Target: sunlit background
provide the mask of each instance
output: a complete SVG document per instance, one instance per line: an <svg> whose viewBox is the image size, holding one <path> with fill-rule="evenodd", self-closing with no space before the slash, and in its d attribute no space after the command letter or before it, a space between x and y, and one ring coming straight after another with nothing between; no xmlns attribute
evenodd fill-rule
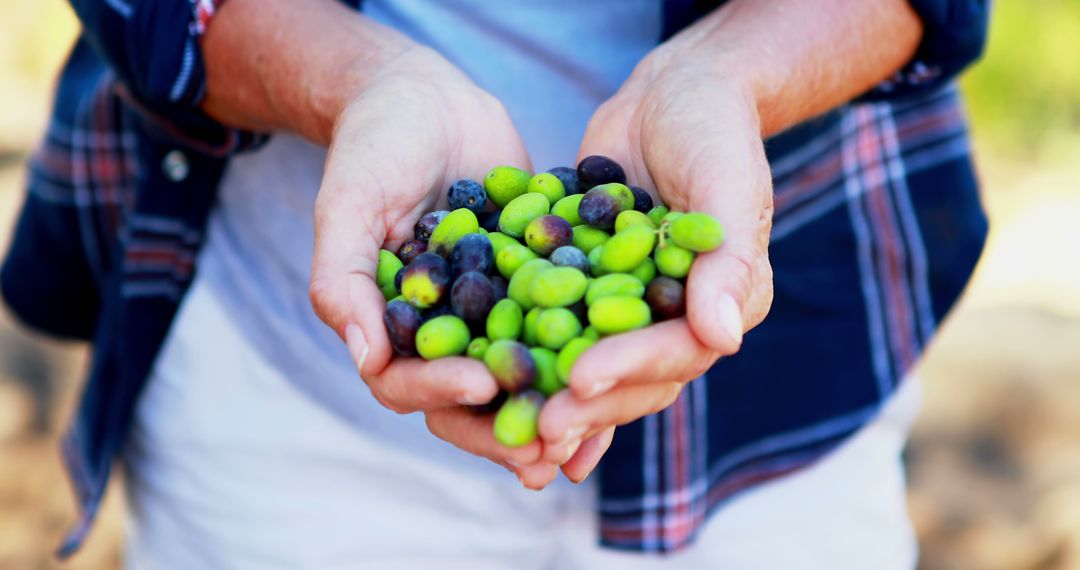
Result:
<svg viewBox="0 0 1080 570"><path fill-rule="evenodd" d="M921 537L923 570L1080 570L1080 3L1076 0L998 0L986 56L964 79L985 200L992 226L987 251L963 301L945 325L922 366L927 399L908 452L911 512ZM73 515L73 501L60 467L56 438L71 412L85 362L85 347L54 342L19 329L0 307L0 569L112 569L120 566L122 496L116 484L85 549L66 565L57 564L50 553ZM41 133L48 114L52 82L77 29L72 13L61 0L6 0L0 24L0 252L5 250L22 192L25 159Z"/></svg>

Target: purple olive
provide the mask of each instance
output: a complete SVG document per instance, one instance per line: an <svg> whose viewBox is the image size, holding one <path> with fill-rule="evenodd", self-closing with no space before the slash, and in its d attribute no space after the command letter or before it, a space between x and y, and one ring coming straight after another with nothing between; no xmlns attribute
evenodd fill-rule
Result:
<svg viewBox="0 0 1080 570"><path fill-rule="evenodd" d="M571 245L567 245L558 248L553 251L549 257L549 261L556 266L562 266L573 267L588 275L589 271L589 263L586 255L579 249Z"/></svg>
<svg viewBox="0 0 1080 570"><path fill-rule="evenodd" d="M495 302L507 298L508 292L508 282L502 276L496 275L489 278L493 287Z"/></svg>
<svg viewBox="0 0 1080 570"><path fill-rule="evenodd" d="M639 212L647 214L653 207L653 198L643 189L636 186L629 186L630 189L634 197L634 204L633 209Z"/></svg>
<svg viewBox="0 0 1080 570"><path fill-rule="evenodd" d="M619 183L610 183L594 187L586 193L579 204L578 213L582 221L591 226L602 229L611 229L619 213L623 211L632 209L634 205L634 195L628 187Z"/></svg>
<svg viewBox="0 0 1080 570"><path fill-rule="evenodd" d="M569 167L561 166L550 169L547 172L553 175L561 181L567 196L580 193L584 191L580 186L577 170Z"/></svg>
<svg viewBox="0 0 1080 570"><path fill-rule="evenodd" d="M463 274L456 279L451 289L450 299L451 307L454 313L469 322L486 322L487 316L495 302L494 296L495 292L493 287L487 276L479 272L471 271Z"/></svg>
<svg viewBox="0 0 1080 570"><path fill-rule="evenodd" d="M610 183L626 184L626 176L622 167L613 160L605 156L598 155L586 156L578 165L577 170L579 182L586 189L590 189L595 186Z"/></svg>
<svg viewBox="0 0 1080 570"><path fill-rule="evenodd" d="M405 267L401 267L395 274L394 279L394 288L400 295L401 291L401 287L403 279L405 272Z"/></svg>
<svg viewBox="0 0 1080 570"><path fill-rule="evenodd" d="M644 298L651 310L654 320L659 321L673 319L685 314L685 290L683 285L677 280L664 276L658 276L651 280L646 288Z"/></svg>
<svg viewBox="0 0 1080 570"><path fill-rule="evenodd" d="M397 354L404 356L413 356L417 355L415 342L416 334L423 320L417 309L407 303L400 301L391 301L387 306L383 319L391 344Z"/></svg>
<svg viewBox="0 0 1080 570"><path fill-rule="evenodd" d="M487 193L483 185L473 180L467 179L463 179L455 182L451 185L448 191L448 201L452 210L463 208L470 210L477 214L483 212L488 202L488 198Z"/></svg>
<svg viewBox="0 0 1080 570"><path fill-rule="evenodd" d="M492 375L503 389L513 394L518 393L530 387L534 382L536 374L536 367L533 358L526 345L512 340L497 340L492 343L485 354L484 361Z"/></svg>
<svg viewBox="0 0 1080 570"><path fill-rule="evenodd" d="M397 255L401 260L404 265L408 265L419 255L427 251L427 243L428 242L416 239L405 241L399 249Z"/></svg>
<svg viewBox="0 0 1080 570"><path fill-rule="evenodd" d="M500 211L486 211L477 214L477 217L480 227L489 232L494 232L498 231L498 226L500 215Z"/></svg>
<svg viewBox="0 0 1080 570"><path fill-rule="evenodd" d="M478 272L485 275L489 274L494 264L494 257L492 244L488 237L482 234L474 233L461 237L455 245L450 256L450 261L452 276L457 277L468 272Z"/></svg>
<svg viewBox="0 0 1080 570"><path fill-rule="evenodd" d="M435 229L439 224L450 212L445 210L440 210L427 213L418 220L414 228L414 235L415 239L425 241L429 240Z"/></svg>
<svg viewBox="0 0 1080 570"><path fill-rule="evenodd" d="M567 220L555 215L544 215L532 220L525 228L525 241L529 248L542 257L546 257L560 247L572 244L573 228Z"/></svg>
<svg viewBox="0 0 1080 570"><path fill-rule="evenodd" d="M428 251L416 257L405 269L401 287L401 293L405 300L417 308L425 309L436 305L442 299L450 281L450 269L447 261L437 254Z"/></svg>
<svg viewBox="0 0 1080 570"><path fill-rule="evenodd" d="M428 321L441 316L454 315L453 311L449 305L439 305L437 306L421 310L420 313L422 321L426 323Z"/></svg>

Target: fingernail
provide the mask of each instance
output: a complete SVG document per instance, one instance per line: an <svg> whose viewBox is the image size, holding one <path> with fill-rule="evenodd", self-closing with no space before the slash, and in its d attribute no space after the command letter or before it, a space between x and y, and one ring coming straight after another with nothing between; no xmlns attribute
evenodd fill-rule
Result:
<svg viewBox="0 0 1080 570"><path fill-rule="evenodd" d="M493 390L494 384L489 378L472 377L466 379L465 385L457 397L457 403L468 406L476 406L490 404L497 394L497 390Z"/></svg>
<svg viewBox="0 0 1080 570"><path fill-rule="evenodd" d="M593 382L585 393L583 398L589 399L604 393L611 389L615 382L614 377Z"/></svg>
<svg viewBox="0 0 1080 570"><path fill-rule="evenodd" d="M741 314L739 307L733 297L727 294L721 296L718 305L718 322L723 329L737 344L741 344L743 333L743 326Z"/></svg>
<svg viewBox="0 0 1080 570"><path fill-rule="evenodd" d="M362 371L364 365L369 352L369 348L362 330L358 325L352 324L348 324L345 330L346 344L358 371Z"/></svg>
<svg viewBox="0 0 1080 570"><path fill-rule="evenodd" d="M567 452L564 457L560 464L564 464L568 462L575 454L578 450L582 442L580 439L576 439L567 447Z"/></svg>
<svg viewBox="0 0 1080 570"><path fill-rule="evenodd" d="M467 392L459 397L457 401L459 404L467 406L473 406L485 404L489 402L491 398L482 397L470 392Z"/></svg>
<svg viewBox="0 0 1080 570"><path fill-rule="evenodd" d="M592 473L596 466L594 465L591 469L586 472L585 475L580 478L575 479L573 478L570 479L572 483L576 484L580 484L584 482Z"/></svg>

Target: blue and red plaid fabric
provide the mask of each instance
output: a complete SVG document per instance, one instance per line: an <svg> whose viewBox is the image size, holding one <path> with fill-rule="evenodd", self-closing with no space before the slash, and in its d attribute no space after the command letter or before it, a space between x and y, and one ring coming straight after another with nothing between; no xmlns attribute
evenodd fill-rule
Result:
<svg viewBox="0 0 1080 570"><path fill-rule="evenodd" d="M688 545L710 513L743 490L811 464L872 419L917 358L964 285L980 252L987 226L979 204L960 103L948 80L981 51L988 8L976 0L912 0L928 29L916 62L862 99L766 141L777 194L771 253L776 296L770 317L746 337L740 354L717 363L704 380L693 381L669 409L620 428L600 470L601 541L614 548L666 553ZM63 450L80 506L80 519L59 552L68 555L81 544L100 504L113 462L121 453L137 400L178 306L196 273L195 261L227 157L259 143L263 138L216 125L198 111L205 79L197 41L220 2L212 0L72 0L85 29L60 78L52 121L40 149L31 160L27 196L0 278L2 293L15 314L28 324L57 335L93 340L93 356L87 385ZM665 0L665 34L671 34L721 2L693 0Z"/></svg>
<svg viewBox="0 0 1080 570"><path fill-rule="evenodd" d="M200 36L205 33L210 21L216 13L219 7L223 4L225 0L191 0L193 11L193 17L190 32L194 36Z"/></svg>

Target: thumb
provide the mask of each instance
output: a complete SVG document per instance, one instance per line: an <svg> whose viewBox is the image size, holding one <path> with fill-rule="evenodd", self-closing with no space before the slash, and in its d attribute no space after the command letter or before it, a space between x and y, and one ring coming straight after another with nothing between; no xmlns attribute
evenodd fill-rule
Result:
<svg viewBox="0 0 1080 570"><path fill-rule="evenodd" d="M393 354L381 317L384 310L384 299L373 280L365 274L353 273L337 278L328 278L314 275L310 287L310 298L316 314L345 341L354 363L362 377L373 377L386 368Z"/></svg>
<svg viewBox="0 0 1080 570"><path fill-rule="evenodd" d="M382 371L390 361L392 349L382 321L385 304L384 298L375 281L378 259L378 246L385 238L385 230L362 223L366 215L352 205L345 194L327 186L325 181L316 203L315 230L315 245L309 293L313 309L322 321L332 328L346 343L354 362L363 377L372 376Z"/></svg>
<svg viewBox="0 0 1080 570"><path fill-rule="evenodd" d="M741 140L732 136L731 129L717 129L711 132L723 134L710 141L703 141L699 159L690 161L692 172L681 178L686 186L685 198L689 210L708 213L720 221L725 231L724 243L718 249L698 255L688 276L686 293L687 319L694 334L704 345L722 354L732 354L738 351L744 333L761 322L767 314L772 301L772 272L768 257L768 244L773 210L771 176L760 138L752 134Z"/></svg>
<svg viewBox="0 0 1080 570"><path fill-rule="evenodd" d="M424 113L404 112L393 106L394 98L371 95L346 111L340 119L326 160L322 184L316 200L314 223L314 249L309 293L315 313L345 341L362 377L371 378L381 373L390 362L392 349L382 318L385 311L385 301L376 284L379 250L394 226L411 225L414 220L398 222L426 204L432 187L440 180L445 170L445 152L437 131L424 124L431 118Z"/></svg>
<svg viewBox="0 0 1080 570"><path fill-rule="evenodd" d="M691 329L700 342L713 350L725 355L736 353L741 345L743 334L754 324L751 299L757 286L754 266L759 263L754 260L759 254L751 249L729 242L719 250L700 255L695 261L688 277L686 294L687 318Z"/></svg>

